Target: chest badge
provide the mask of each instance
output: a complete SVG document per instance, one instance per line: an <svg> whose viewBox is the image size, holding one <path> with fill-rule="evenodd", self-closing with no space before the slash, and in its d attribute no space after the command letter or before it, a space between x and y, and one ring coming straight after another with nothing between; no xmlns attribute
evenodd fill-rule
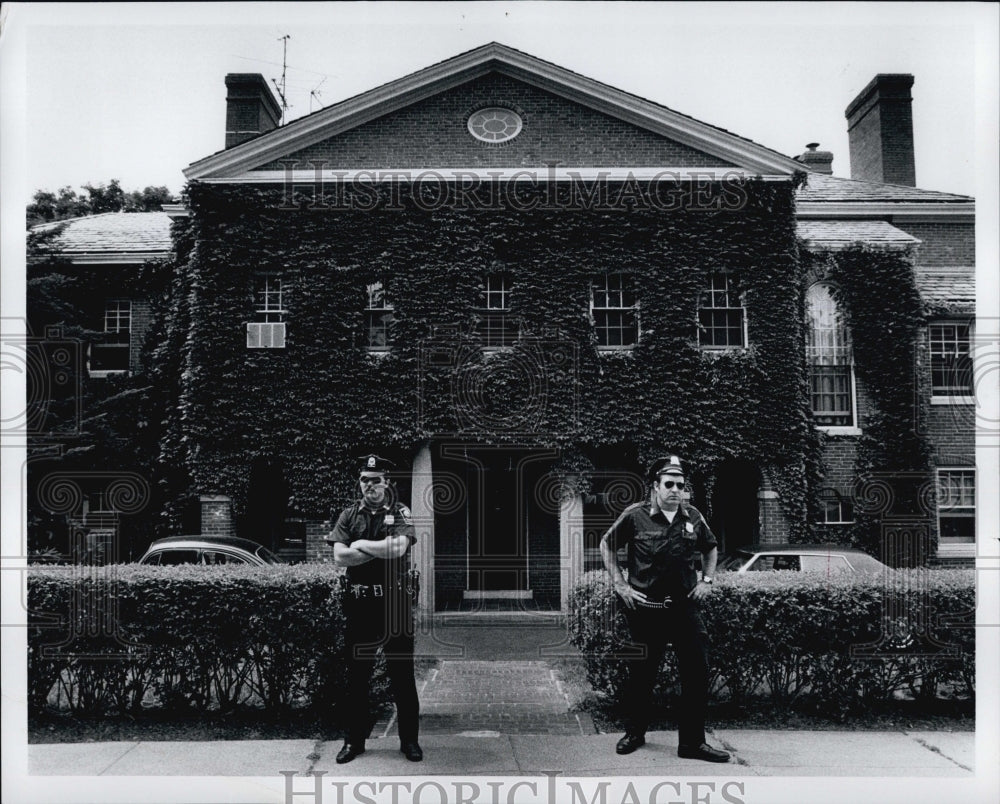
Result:
<svg viewBox="0 0 1000 804"><path fill-rule="evenodd" d="M687 522L686 524L685 522L685 528L688 534L689 533L694 533L694 527L691 522Z"/></svg>
<svg viewBox="0 0 1000 804"><path fill-rule="evenodd" d="M394 515L390 514L387 514L384 519L384 524L389 525L393 525L395 521Z"/></svg>

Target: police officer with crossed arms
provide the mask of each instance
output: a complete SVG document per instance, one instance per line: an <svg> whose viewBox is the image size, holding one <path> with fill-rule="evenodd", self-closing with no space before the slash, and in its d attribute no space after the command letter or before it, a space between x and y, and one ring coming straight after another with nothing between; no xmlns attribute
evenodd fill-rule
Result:
<svg viewBox="0 0 1000 804"><path fill-rule="evenodd" d="M623 701L627 731L615 747L618 754L629 754L644 745L652 693L668 641L672 643L677 655L681 688L678 716L678 757L726 763L730 755L706 744L705 719L708 689L708 635L700 614L700 601L710 594L717 560L717 541L700 511L682 500L685 484L683 467L678 456L672 455L653 462L646 475L652 487L649 499L626 508L603 537L599 548L616 593L622 602L632 641L642 654L629 660L629 678ZM616 554L619 547L627 548L627 579L619 567ZM698 580L693 561L695 551L703 554L703 576Z"/></svg>
<svg viewBox="0 0 1000 804"><path fill-rule="evenodd" d="M335 760L341 765L364 753L366 740L372 728L369 701L370 682L378 648L383 649L396 709L401 752L411 761L419 761L424 757L418 742L419 705L414 676L413 590L410 585L408 553L416 537L409 510L392 497L388 479L391 462L375 454L362 457L359 483L362 499L342 511L326 541L333 545L335 562L346 569L346 585L343 598L346 621L346 646L349 665L347 694L348 724L345 741Z"/></svg>

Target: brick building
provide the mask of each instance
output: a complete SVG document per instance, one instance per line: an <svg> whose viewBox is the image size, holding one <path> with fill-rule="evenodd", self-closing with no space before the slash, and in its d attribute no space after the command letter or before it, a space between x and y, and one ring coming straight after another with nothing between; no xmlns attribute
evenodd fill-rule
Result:
<svg viewBox="0 0 1000 804"><path fill-rule="evenodd" d="M852 179L832 176L832 155L812 144L794 158L502 45L492 43L279 127L279 107L261 75L229 74L225 149L187 167L190 259L184 270L183 380L178 403L186 444L173 455L202 501L205 530L242 530L260 516L262 495L275 496L308 560L330 559L322 538L331 511L349 501L352 458L376 447L398 462L397 482L416 519L424 610L449 610L461 602L504 597L561 609L575 577L596 562L596 540L623 505L642 493L641 466L668 449L691 458L692 494L729 550L751 542L848 538L866 493L858 488L859 442L878 403L855 370L855 349L832 273L839 255L864 247L903 261L921 304L913 343L912 426L930 450L931 465L917 474L940 489L919 522L941 559L971 557L974 546L975 483L971 363L974 334L974 202L970 198L915 188L909 76L878 75L848 107ZM822 472L809 481L814 457Z"/></svg>

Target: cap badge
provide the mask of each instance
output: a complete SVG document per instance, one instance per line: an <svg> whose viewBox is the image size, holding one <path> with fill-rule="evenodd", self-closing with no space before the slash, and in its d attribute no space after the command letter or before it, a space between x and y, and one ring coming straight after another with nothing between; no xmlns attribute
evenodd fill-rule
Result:
<svg viewBox="0 0 1000 804"><path fill-rule="evenodd" d="M376 467L376 456L369 456L367 460L367 468L372 469Z"/></svg>

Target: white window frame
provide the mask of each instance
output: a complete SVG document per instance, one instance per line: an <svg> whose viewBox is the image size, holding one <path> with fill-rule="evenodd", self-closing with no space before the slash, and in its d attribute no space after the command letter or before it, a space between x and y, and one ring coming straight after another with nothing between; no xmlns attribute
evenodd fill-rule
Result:
<svg viewBox="0 0 1000 804"><path fill-rule="evenodd" d="M735 294L730 286L733 273L725 270L712 272L709 278L709 287L700 292L697 315L698 343L700 349L706 353L716 353L730 351L745 351L749 346L748 335L747 310L745 304L745 292L741 292L736 299L732 298ZM711 331L701 323L701 314L703 310L714 311L739 311L741 326L741 344L716 345L702 342L702 336ZM735 300L739 302L739 306L716 306L714 303L720 295L729 303ZM715 280L721 277L725 283L723 289L715 288ZM703 304L707 300L710 304Z"/></svg>
<svg viewBox="0 0 1000 804"><path fill-rule="evenodd" d="M484 275L481 293L481 305L474 310L480 317L477 332L483 340L483 351L488 352L497 352L510 350L521 335L520 328L512 318L509 299L513 284L511 274L501 272ZM498 316L502 322L501 332L501 341L510 338L511 343L490 343L491 337L486 334L494 331L486 324L488 316ZM493 286L499 280L499 288Z"/></svg>
<svg viewBox="0 0 1000 804"><path fill-rule="evenodd" d="M834 489L827 488L821 491L819 497L823 506L822 517L814 524L825 525L853 525L856 521L853 516L853 505L851 512L851 518L847 519L843 518L843 514L845 505L844 495ZM836 504L840 518L831 520L828 516L829 511L827 506Z"/></svg>
<svg viewBox="0 0 1000 804"><path fill-rule="evenodd" d="M284 306L286 288L282 277L277 274L258 274L254 279L253 295L254 305L253 319L247 323L247 349L285 349L286 324L284 320L288 310Z"/></svg>
<svg viewBox="0 0 1000 804"><path fill-rule="evenodd" d="M640 304L636 290L629 287L629 283L634 283L634 275L628 272L617 272L611 271L593 277L590 284L590 319L596 335L598 352L611 352L632 351L639 344L641 337L641 320ZM633 312L635 319L635 341L631 344L600 344L600 330L597 317L599 313L624 313L629 311ZM599 293L604 293L609 303L607 306L597 306L595 297ZM625 293L631 293L635 299L633 305L624 305L624 297ZM614 276L620 279L619 287L611 289L609 280ZM610 305L612 294L618 294L621 305ZM604 283L602 287L597 286L599 282ZM610 327L606 327L606 331L610 331Z"/></svg>
<svg viewBox="0 0 1000 804"><path fill-rule="evenodd" d="M978 477L975 467L965 466L935 467L935 479L937 492L936 497L937 501L936 510L938 541L938 554L956 556L975 556L976 543L977 505L976 501L978 481ZM971 509L971 517L973 521L973 542L943 542L941 534L942 492L942 475L959 472L972 475L973 506L959 506L963 509Z"/></svg>
<svg viewBox="0 0 1000 804"><path fill-rule="evenodd" d="M372 354L381 355L388 353L391 349L390 338L390 331L394 318L394 306L387 301L388 297L384 278L370 283L366 287L367 300L364 312L365 322L365 329L364 334L366 351ZM383 345L372 344L373 321L388 314L391 318L386 322L385 341ZM381 306L376 306L377 301L381 301Z"/></svg>
<svg viewBox="0 0 1000 804"><path fill-rule="evenodd" d="M973 348L975 332L975 322L970 318L966 319L952 318L942 318L929 321L927 327L927 338L931 393L930 404L935 405L962 405L975 404L974 394L943 394L935 392L934 381L934 341L932 335L933 327L953 327L968 326L967 346L970 363L970 374L975 370L972 364L973 358Z"/></svg>
<svg viewBox="0 0 1000 804"><path fill-rule="evenodd" d="M110 376L129 376L131 368L132 314L132 300L117 298L110 298L105 301L103 317L103 332L109 334L127 332L129 337L126 344L95 344L104 348L121 349L128 354L127 367L123 369L91 369L92 352L94 344L88 345L87 364L88 376L95 378L102 378ZM127 318L122 315L122 304L127 307ZM127 326L122 325L123 319L127 321ZM111 309L114 304L115 310Z"/></svg>
<svg viewBox="0 0 1000 804"><path fill-rule="evenodd" d="M836 314L841 319L844 335L844 344L833 347L846 350L849 387L848 391L850 402L850 423L834 425L816 424L817 429L831 435L860 435L861 431L858 425L857 393L854 358L851 343L851 334L847 325L843 322L838 304L831 290L830 284L825 282L817 282L807 288L805 296L806 334L807 340L806 347L807 381L809 382L810 410L812 410L811 366L809 352L811 348L809 341L812 328L812 319L810 314L809 295L813 288L822 287L826 288Z"/></svg>

